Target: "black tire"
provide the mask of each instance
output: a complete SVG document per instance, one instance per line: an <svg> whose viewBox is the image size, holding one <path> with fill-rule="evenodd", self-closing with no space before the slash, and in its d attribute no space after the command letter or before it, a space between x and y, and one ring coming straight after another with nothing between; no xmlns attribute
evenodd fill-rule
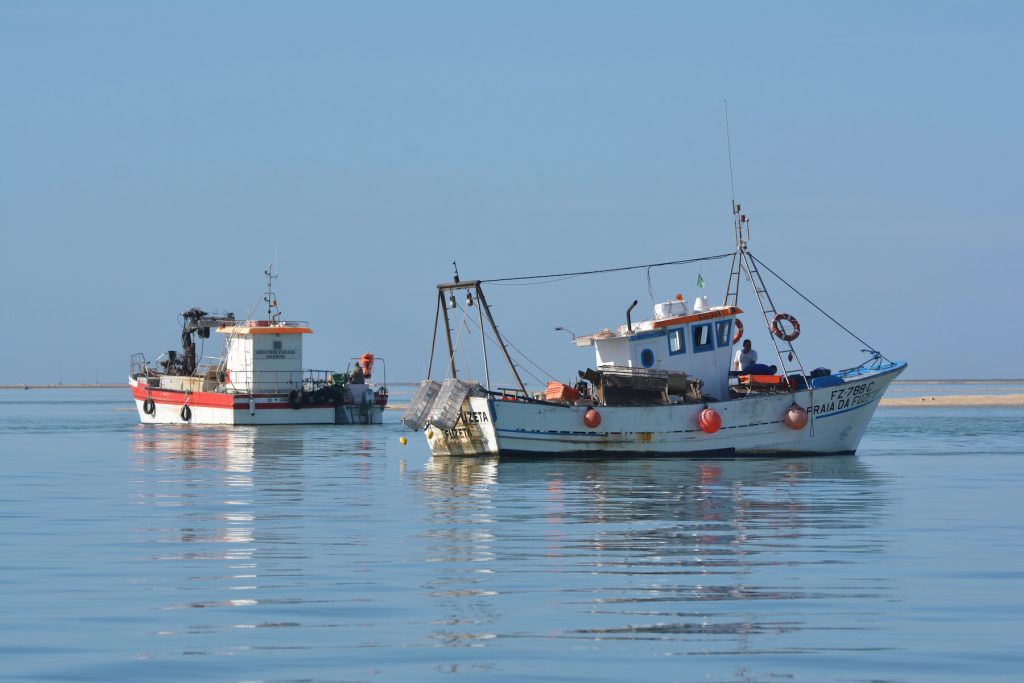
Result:
<svg viewBox="0 0 1024 683"><path fill-rule="evenodd" d="M187 422L191 419L192 413L190 407L187 405L183 405L180 412L180 416L183 421Z"/></svg>
<svg viewBox="0 0 1024 683"><path fill-rule="evenodd" d="M155 414L155 404L152 398L147 397L144 401L143 406L143 412L147 415L151 416Z"/></svg>
<svg viewBox="0 0 1024 683"><path fill-rule="evenodd" d="M301 408L302 406L303 397L302 393L294 389L289 392L288 398L288 402L291 408L297 410Z"/></svg>

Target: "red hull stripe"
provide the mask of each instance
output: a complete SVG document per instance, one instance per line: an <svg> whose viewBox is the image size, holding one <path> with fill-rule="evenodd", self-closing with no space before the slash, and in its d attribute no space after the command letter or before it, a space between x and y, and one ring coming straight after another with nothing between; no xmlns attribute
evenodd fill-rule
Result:
<svg viewBox="0 0 1024 683"><path fill-rule="evenodd" d="M249 395L242 396L210 392L193 392L188 398L188 404L192 407L203 407L249 411ZM180 406L186 403L186 392L146 388L136 385L131 388L133 396L137 401L143 401L149 397L155 402L153 403ZM285 401L279 402L266 402L267 395L253 395L258 410L275 409L293 409L291 405ZM304 404L299 410L312 408L316 409L331 408L336 407L333 402L324 403ZM383 407L387 404L383 402L375 402L376 406Z"/></svg>
<svg viewBox="0 0 1024 683"><path fill-rule="evenodd" d="M209 392L193 392L188 398L188 404L192 407L203 407L240 410L249 410L249 397ZM143 401L147 398L151 398L154 403L179 406L184 405L186 401L186 396L184 392L153 389L147 389L137 385L131 388L133 396L136 400ZM264 397L255 395L256 405L257 410L276 409L294 409L286 402L266 402L260 399ZM334 408L334 403L318 403L314 404L304 404L301 409L318 408Z"/></svg>

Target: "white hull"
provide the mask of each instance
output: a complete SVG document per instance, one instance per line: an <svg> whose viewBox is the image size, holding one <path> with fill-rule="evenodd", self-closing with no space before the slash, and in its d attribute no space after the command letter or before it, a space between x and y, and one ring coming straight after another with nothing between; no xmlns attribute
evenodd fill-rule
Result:
<svg viewBox="0 0 1024 683"><path fill-rule="evenodd" d="M850 377L842 385L790 393L768 394L709 404L722 418L721 430L708 435L698 427L698 417L705 404L684 404L657 406L596 406L602 420L597 428L587 428L582 419L590 406L557 405L543 402L503 401L487 397L468 397L456 426L446 430L428 425L425 431L433 455L503 455L552 456L610 454L619 455L697 455L701 454L758 455L784 453L837 454L855 452L883 393L905 367L904 363L886 371ZM807 425L798 431L787 426L782 419L793 402L807 409L811 417Z"/></svg>
<svg viewBox="0 0 1024 683"><path fill-rule="evenodd" d="M303 405L295 409L289 403L287 394L253 396L207 392L187 392L151 390L139 385L135 378L129 379L140 422L144 424L248 425L350 424L382 424L384 405L369 402L337 406L330 404ZM147 412L146 399L152 401L151 412ZM373 398L373 391L367 395Z"/></svg>

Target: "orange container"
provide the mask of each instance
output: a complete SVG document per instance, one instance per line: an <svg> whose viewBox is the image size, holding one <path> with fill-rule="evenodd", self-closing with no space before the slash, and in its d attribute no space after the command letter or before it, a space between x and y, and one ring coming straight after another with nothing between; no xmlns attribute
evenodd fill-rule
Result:
<svg viewBox="0 0 1024 683"><path fill-rule="evenodd" d="M564 384L556 382L548 382L545 394L545 400L553 402L575 402L579 397L579 392L575 389Z"/></svg>
<svg viewBox="0 0 1024 683"><path fill-rule="evenodd" d="M778 385L783 383L784 377L777 375L742 375L738 377L740 383L754 385Z"/></svg>

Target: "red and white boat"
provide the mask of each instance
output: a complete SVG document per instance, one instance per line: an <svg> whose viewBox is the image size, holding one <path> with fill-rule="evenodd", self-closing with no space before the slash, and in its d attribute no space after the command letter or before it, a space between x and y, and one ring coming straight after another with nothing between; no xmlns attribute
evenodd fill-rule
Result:
<svg viewBox="0 0 1024 683"><path fill-rule="evenodd" d="M383 375L384 360L367 352L354 361L351 372L302 369L302 344L304 335L314 332L305 321L283 321L270 283L275 276L267 267L266 320L236 320L231 312L217 317L195 307L182 314L182 352L167 351L151 365L142 354L132 355L129 382L141 422L163 424L380 424L388 399L386 383L370 384L375 364L379 364ZM195 338L208 339L212 329L226 337L222 355L205 360L196 356Z"/></svg>

